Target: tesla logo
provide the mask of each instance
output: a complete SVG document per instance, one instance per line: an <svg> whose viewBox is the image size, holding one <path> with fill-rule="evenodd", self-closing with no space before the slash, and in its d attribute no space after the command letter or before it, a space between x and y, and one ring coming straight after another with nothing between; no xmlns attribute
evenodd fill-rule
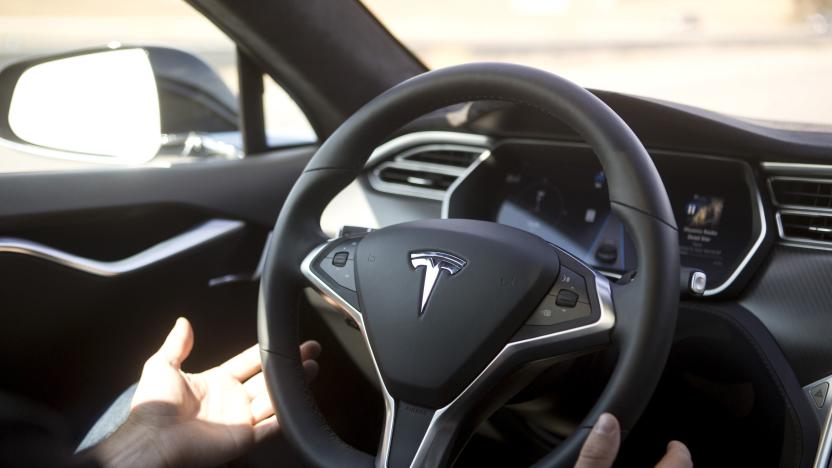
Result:
<svg viewBox="0 0 832 468"><path fill-rule="evenodd" d="M444 271L450 275L454 275L463 269L466 265L466 261L448 253L432 251L412 252L410 258L411 266L415 269L425 267L424 271L420 310L419 315L423 314L428 300L433 291L440 274Z"/></svg>

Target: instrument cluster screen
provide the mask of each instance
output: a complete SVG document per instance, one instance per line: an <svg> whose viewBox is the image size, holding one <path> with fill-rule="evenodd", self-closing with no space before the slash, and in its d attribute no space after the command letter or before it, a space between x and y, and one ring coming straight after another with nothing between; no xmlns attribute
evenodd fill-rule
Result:
<svg viewBox="0 0 832 468"><path fill-rule="evenodd" d="M503 144L493 151L491 159L474 171L456 190L449 213L454 217L470 217L495 221L533 233L555 244L602 271L621 273L637 268L635 249L623 225L611 211L605 174L593 153L585 147L548 144ZM716 158L672 155L659 153L652 156L669 195L677 224L682 265L702 269L707 273L709 289L722 284L738 266L754 241L758 220L755 216L756 203L750 180L750 169L742 162Z"/></svg>

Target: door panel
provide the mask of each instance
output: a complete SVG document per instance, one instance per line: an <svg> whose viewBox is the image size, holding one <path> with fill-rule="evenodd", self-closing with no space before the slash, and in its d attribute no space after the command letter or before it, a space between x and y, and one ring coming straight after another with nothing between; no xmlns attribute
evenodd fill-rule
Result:
<svg viewBox="0 0 832 468"><path fill-rule="evenodd" d="M62 412L78 438L119 392L138 379L143 361L157 348L178 315L188 317L195 327L196 345L184 368L194 370L216 364L256 342L257 282L243 280L256 270L266 239L282 203L314 149L309 146L236 161L211 162L164 168L145 168L58 173L0 175L0 293L0 370L2 391L28 397ZM106 267L126 258L151 259L135 268L128 268L109 274L8 247L14 240L32 242ZM243 281L220 282L211 286L211 280L233 274ZM190 246L183 250L161 248L172 244ZM215 229L204 236L206 223ZM141 257L149 251L160 255Z"/></svg>
<svg viewBox="0 0 832 468"><path fill-rule="evenodd" d="M0 225L22 225L19 219L33 216L102 208L120 208L128 206L167 204L182 204L216 212L222 217L267 225L272 224L281 205L296 178L314 151L312 147L302 147L231 161L210 161L180 164L167 168L144 167L104 169L85 171L42 173L0 174Z"/></svg>

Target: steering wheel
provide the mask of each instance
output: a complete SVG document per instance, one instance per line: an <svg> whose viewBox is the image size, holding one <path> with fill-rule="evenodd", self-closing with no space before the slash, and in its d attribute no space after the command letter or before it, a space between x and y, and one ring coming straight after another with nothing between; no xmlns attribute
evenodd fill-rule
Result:
<svg viewBox="0 0 832 468"><path fill-rule="evenodd" d="M552 74L523 66L485 63L464 65L428 72L397 85L365 105L337 129L312 158L291 191L277 219L260 292L258 328L264 374L284 434L310 466L369 467L445 466L452 463L475 424L503 403L543 368L561 360L612 346L616 352L616 365L605 388L577 430L536 465L558 467L572 466L591 427L603 411L616 414L625 433L644 411L664 367L674 332L678 302L679 256L677 230L667 193L651 159L634 133L609 107L586 90ZM625 225L637 251L638 276L626 284L611 284L606 278L565 251L523 231L490 222L456 219L431 219L400 224L365 233L327 240L319 225L325 204L359 175L372 151L397 129L421 115L452 104L477 100L500 100L528 106L565 122L592 146L606 173L612 210ZM298 304L302 289L311 285L326 295L357 323L370 350L385 401L386 417L378 454L374 457L346 444L332 431L318 411L304 378L298 348Z"/></svg>

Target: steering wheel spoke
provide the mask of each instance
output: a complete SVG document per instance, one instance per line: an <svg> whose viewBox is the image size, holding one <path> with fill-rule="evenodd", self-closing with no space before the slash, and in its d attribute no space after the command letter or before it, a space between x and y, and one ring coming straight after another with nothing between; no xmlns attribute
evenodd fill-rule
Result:
<svg viewBox="0 0 832 468"><path fill-rule="evenodd" d="M550 357L591 351L609 343L610 333L615 324L616 318L610 283L607 278L560 248L553 246L560 260L560 270L556 281L520 329L516 333L507 347L535 349L542 354Z"/></svg>
<svg viewBox="0 0 832 468"><path fill-rule="evenodd" d="M447 443L440 444L436 433L438 428L437 423L441 415L440 410L435 410L397 401L392 412L388 412L379 452L376 462L377 468L406 468L412 466L425 466L425 456L434 456L434 462L426 465L437 465L439 460L435 457L445 457L449 448ZM447 429L453 429L445 425Z"/></svg>
<svg viewBox="0 0 832 468"><path fill-rule="evenodd" d="M552 286L519 329L477 376L452 400L442 407L431 408L395 399L388 390L373 351L363 315L359 308L358 282L355 264L363 233L330 240L313 249L302 263L301 270L309 282L357 323L366 342L378 377L386 408L385 425L376 461L378 467L432 466L446 464L451 456L463 422L470 421L471 410L508 375L518 373L520 369L547 366L558 359L565 359L596 350L608 344L615 319L610 283L605 277L560 248L551 245L559 264L559 272ZM503 392L504 397L510 396L510 392ZM522 379L515 381L515 388Z"/></svg>
<svg viewBox="0 0 832 468"><path fill-rule="evenodd" d="M322 292L354 320L360 322L360 316L355 267L356 248L361 238L359 235L336 238L319 245L308 254L301 265L301 271L306 279L315 287Z"/></svg>

